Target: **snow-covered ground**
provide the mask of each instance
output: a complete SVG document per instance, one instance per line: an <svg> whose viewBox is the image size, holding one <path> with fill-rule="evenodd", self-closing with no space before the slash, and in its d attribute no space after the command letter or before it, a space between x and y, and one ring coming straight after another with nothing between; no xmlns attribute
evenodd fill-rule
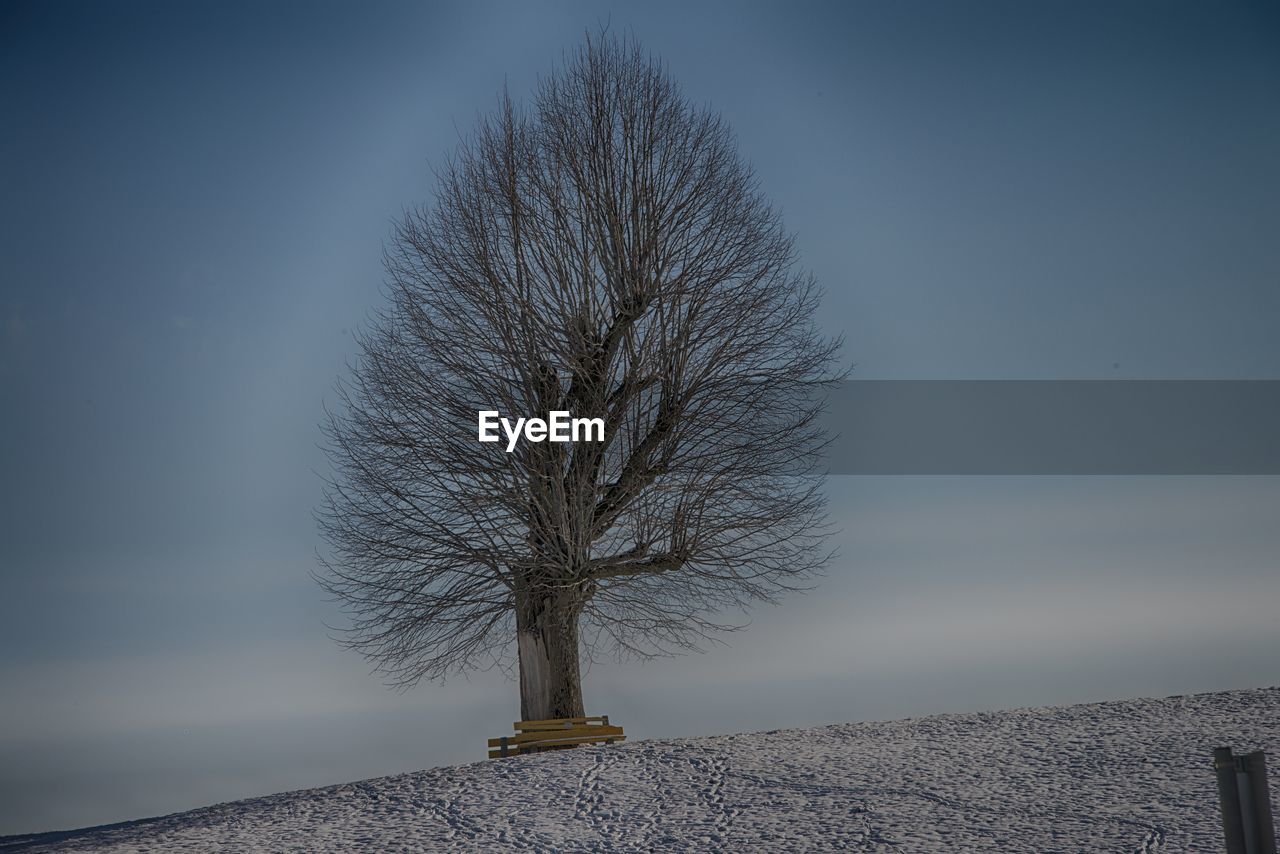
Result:
<svg viewBox="0 0 1280 854"><path fill-rule="evenodd" d="M841 849L879 851L1155 852L1223 850L1211 751L1215 746L1267 750L1273 766L1273 798L1280 782L1280 687L1168 698L960 715L690 739L637 742L490 761L247 800L119 825L26 837L0 837L0 850L141 852L220 851L307 852L481 850L795 851Z"/></svg>

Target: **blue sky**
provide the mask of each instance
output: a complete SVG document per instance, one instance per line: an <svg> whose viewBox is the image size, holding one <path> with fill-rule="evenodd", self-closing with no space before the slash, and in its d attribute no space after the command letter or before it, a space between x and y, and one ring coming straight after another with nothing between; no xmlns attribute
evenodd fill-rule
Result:
<svg viewBox="0 0 1280 854"><path fill-rule="evenodd" d="M518 714L516 686L496 672L398 695L326 637L340 617L307 575L321 544L310 515L320 493L319 417L354 349L351 334L381 302L381 242L404 207L432 201L432 171L504 84L519 98L591 29L606 21L664 58L691 98L722 111L827 294L821 318L866 379L1280 378L1280 107L1280 15L1267 4L1040 3L681 4L7 4L0 24L0 444L0 834L139 817L249 795L470 760ZM752 626L706 656L592 668L584 684L590 711L608 713L638 736L676 736L940 712L1276 684L1280 485L1275 478L839 478L829 487L842 555L818 591L754 613Z"/></svg>

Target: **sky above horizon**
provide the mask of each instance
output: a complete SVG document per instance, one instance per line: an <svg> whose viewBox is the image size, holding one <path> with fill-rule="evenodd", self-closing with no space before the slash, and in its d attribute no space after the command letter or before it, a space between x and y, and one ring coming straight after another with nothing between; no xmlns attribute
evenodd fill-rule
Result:
<svg viewBox="0 0 1280 854"><path fill-rule="evenodd" d="M504 732L518 713L517 687L498 672L396 694L327 636L343 618L308 576L321 543L312 519L325 467L317 424L354 349L352 334L382 302L381 244L402 210L432 201L433 171L504 85L519 99L590 31L606 22L663 58L690 98L722 112L826 293L821 319L865 379L1280 379L1280 13L1274 5L1047 2L759 4L701 3L129 4L9 3L0 21L0 393L0 835L119 821L242 797L479 759L481 739ZM634 737L669 737L1279 684L1280 477L833 477L829 488L840 556L816 591L752 613L752 625L703 656L593 667L584 680L589 712L608 713Z"/></svg>

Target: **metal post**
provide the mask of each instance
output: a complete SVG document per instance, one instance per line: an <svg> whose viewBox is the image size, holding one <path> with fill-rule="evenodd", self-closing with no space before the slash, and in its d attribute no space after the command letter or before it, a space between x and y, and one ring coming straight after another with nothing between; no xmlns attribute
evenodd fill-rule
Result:
<svg viewBox="0 0 1280 854"><path fill-rule="evenodd" d="M1265 752L1257 751L1236 759L1243 768L1245 777L1249 780L1250 798L1250 809L1256 830L1257 854L1277 854L1275 834L1265 762Z"/></svg>
<svg viewBox="0 0 1280 854"><path fill-rule="evenodd" d="M1214 767L1217 778L1224 835L1226 847L1226 854L1247 854L1236 772L1236 764L1230 747L1221 747L1214 750Z"/></svg>
<svg viewBox="0 0 1280 854"><path fill-rule="evenodd" d="M1234 759L1242 828L1244 833L1244 850L1249 854L1259 854L1260 850L1258 827L1254 812L1254 802L1253 798L1251 780L1247 770L1246 757L1237 755Z"/></svg>
<svg viewBox="0 0 1280 854"><path fill-rule="evenodd" d="M1214 765L1217 778L1227 854L1277 854L1275 833L1263 750L1240 756L1233 756L1231 749L1223 747L1214 750Z"/></svg>

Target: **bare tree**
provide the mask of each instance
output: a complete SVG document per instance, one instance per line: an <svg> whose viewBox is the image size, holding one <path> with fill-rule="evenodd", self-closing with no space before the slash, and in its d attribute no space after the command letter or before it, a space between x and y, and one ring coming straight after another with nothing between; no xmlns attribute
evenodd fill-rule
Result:
<svg viewBox="0 0 1280 854"><path fill-rule="evenodd" d="M826 437L816 423L839 343L818 334L813 319L820 295L812 278L797 269L794 246L719 116L691 105L661 65L628 40L592 38L539 86L529 109L518 108L506 94L440 172L436 204L403 217L385 254L390 300L360 339L361 357L325 425L334 470L318 520L332 550L317 578L348 607L352 620L346 639L400 686L509 660L515 637L524 720L583 715L579 657L610 651L648 656L693 648L727 625L716 615L800 587L825 563L825 501L817 468ZM556 410L605 419L603 442L484 444L477 441L477 410L532 417Z"/></svg>

